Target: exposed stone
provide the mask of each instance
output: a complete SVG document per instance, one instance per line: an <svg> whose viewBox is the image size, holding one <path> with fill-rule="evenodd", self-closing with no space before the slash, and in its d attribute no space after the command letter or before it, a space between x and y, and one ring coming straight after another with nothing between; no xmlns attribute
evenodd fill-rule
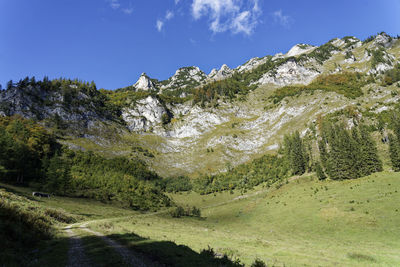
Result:
<svg viewBox="0 0 400 267"><path fill-rule="evenodd" d="M129 130L134 131L146 131L157 124L161 123L161 119L163 114L167 113L167 110L157 98L153 96L149 96L145 98L137 101L133 107L128 108L124 108L122 112L122 117L126 123Z"/></svg>
<svg viewBox="0 0 400 267"><path fill-rule="evenodd" d="M291 57L300 55L306 53L310 52L316 48L315 46L304 44L297 44L291 48L285 55L287 57Z"/></svg>
<svg viewBox="0 0 400 267"><path fill-rule="evenodd" d="M223 64L220 69L220 70L213 69L208 76L209 79L217 80L221 80L227 78L232 75L233 71L225 64Z"/></svg>
<svg viewBox="0 0 400 267"><path fill-rule="evenodd" d="M147 73L142 73L138 80L133 86L134 86L136 90L151 91L152 91L156 90L155 86L151 80L146 74Z"/></svg>
<svg viewBox="0 0 400 267"><path fill-rule="evenodd" d="M285 86L291 84L308 84L321 73L313 69L307 68L302 65L294 60L289 60L278 67L276 70L265 73L260 80L257 81L258 84L268 84L268 83L277 85L281 86Z"/></svg>

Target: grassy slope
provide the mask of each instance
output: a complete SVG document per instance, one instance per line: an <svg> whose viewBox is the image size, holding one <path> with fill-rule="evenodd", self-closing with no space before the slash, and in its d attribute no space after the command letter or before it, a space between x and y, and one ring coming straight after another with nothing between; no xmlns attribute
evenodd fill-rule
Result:
<svg viewBox="0 0 400 267"><path fill-rule="evenodd" d="M129 133L114 125L105 126L93 131L94 136L100 136L97 141L84 138L65 140L66 143L74 144L85 149L97 151L109 156L120 154L136 156L145 160L158 173L163 176L178 175L184 174L194 177L202 173L212 173L225 169L227 161L234 165L248 161L270 152L271 146L279 143L284 135L295 130L303 131L310 122L314 120L320 113L325 114L350 105L363 109L373 107L377 109L384 106L391 106L392 91L400 92L396 85L382 87L379 83L368 85L363 88L364 96L354 99L349 99L332 92L316 92L312 95L304 94L298 96L285 98L280 105L273 105L268 98L278 87L269 84L263 85L250 93L244 102L238 101L218 107L215 112L227 115L228 121L219 125L209 131L202 134L197 140L185 139L178 140L186 143L187 147L180 146L181 152L165 152L165 147L171 145L170 141L177 141L172 138L165 138L151 133L143 134ZM352 71L356 69L366 72L371 68L369 61L362 61L365 51L369 44L365 44L352 51L358 61L346 64L344 52L335 54L320 67L320 71L325 74L329 74L339 66L345 71ZM281 107L295 111L304 108L303 112L297 116L289 117L284 113L275 119L268 120L256 128L247 129L243 126L262 117L267 112L273 115L278 113ZM240 143L247 140L254 140L263 143L255 149L239 151L233 148L233 143ZM154 158L144 156L140 153L132 152L131 146L141 146L154 154ZM387 51L396 58L400 58L400 40ZM239 118L234 112L226 111L239 109L246 114L249 118ZM222 137L227 139L222 144L215 141ZM215 151L211 153L207 152L207 148L211 148ZM266 140L259 140L263 134ZM237 138L227 138L235 135ZM179 120L184 120L185 116Z"/></svg>
<svg viewBox="0 0 400 267"><path fill-rule="evenodd" d="M218 251L239 258L248 265L257 257L269 263L290 266L305 265L388 266L398 266L400 262L400 232L398 226L400 222L400 174L384 172L356 180L346 181L317 181L311 176L296 179L278 189L265 190L260 187L262 193L247 192L252 196L246 199L231 201L237 194L222 193L216 195L200 196L192 193L175 195L174 199L179 203L202 206L203 219L186 218L180 219L172 219L166 215L148 216L135 219L115 221L106 228L101 224L94 224L94 229L123 236L132 232L156 240L172 240L179 244L185 244L198 252L209 245ZM126 242L135 245L135 241L128 238Z"/></svg>

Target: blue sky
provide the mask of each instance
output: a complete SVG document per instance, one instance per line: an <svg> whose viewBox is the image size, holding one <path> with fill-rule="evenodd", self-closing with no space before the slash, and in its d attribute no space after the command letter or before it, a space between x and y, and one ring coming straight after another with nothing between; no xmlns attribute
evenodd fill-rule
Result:
<svg viewBox="0 0 400 267"><path fill-rule="evenodd" d="M196 65L207 73L214 67L218 68L224 63L233 68L256 56L285 52L297 43L322 44L335 37L353 35L361 39L381 31L394 35L400 34L400 0L349 0L323 1L311 0L297 1L281 0L277 1L257 0L81 0L0 0L0 84L4 86L9 79L17 80L26 76L34 76L41 79L45 74L52 78L60 77L77 78L90 81L94 80L99 88L113 89L133 84L143 71L153 78L165 79L174 74L178 67Z"/></svg>

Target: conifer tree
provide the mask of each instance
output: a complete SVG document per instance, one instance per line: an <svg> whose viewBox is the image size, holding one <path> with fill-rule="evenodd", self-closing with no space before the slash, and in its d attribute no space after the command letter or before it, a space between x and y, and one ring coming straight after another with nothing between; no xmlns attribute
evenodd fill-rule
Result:
<svg viewBox="0 0 400 267"><path fill-rule="evenodd" d="M319 180L325 180L326 178L326 176L320 163L321 162L316 162L315 164L315 168L316 174Z"/></svg>
<svg viewBox="0 0 400 267"><path fill-rule="evenodd" d="M382 171L383 169L381 160L379 159L378 152L375 141L371 137L368 132L367 128L364 126L360 126L360 137L361 155L360 159L361 165L361 170L362 168L361 175L363 176L368 175L372 173Z"/></svg>
<svg viewBox="0 0 400 267"><path fill-rule="evenodd" d="M398 138L392 134L390 134L388 135L389 139L389 151L392 164L394 172L395 171L400 171L400 146Z"/></svg>

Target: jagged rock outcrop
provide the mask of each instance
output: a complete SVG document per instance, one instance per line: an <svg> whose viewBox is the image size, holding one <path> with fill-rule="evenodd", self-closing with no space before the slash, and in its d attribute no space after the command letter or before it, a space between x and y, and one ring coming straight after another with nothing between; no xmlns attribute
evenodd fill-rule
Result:
<svg viewBox="0 0 400 267"><path fill-rule="evenodd" d="M156 89L155 85L154 84L151 80L147 75L146 73L142 73L138 80L137 81L133 86L136 90L151 91L155 91Z"/></svg>
<svg viewBox="0 0 400 267"><path fill-rule="evenodd" d="M227 78L231 76L233 72L233 70L229 68L226 64L223 64L219 70L215 69L212 70L208 76L208 79L213 80L221 80Z"/></svg>
<svg viewBox="0 0 400 267"><path fill-rule="evenodd" d="M274 84L280 86L284 86L294 84L308 84L321 73L314 69L308 68L292 59L290 59L283 64L279 66L274 70L266 73L261 77L261 79L256 82L259 84Z"/></svg>
<svg viewBox="0 0 400 267"><path fill-rule="evenodd" d="M122 117L125 122L129 130L134 131L146 131L158 124L162 122L162 118L163 114L167 114L169 112L164 105L160 101L157 97L153 96L149 96L145 98L137 101L132 107L124 108L122 111Z"/></svg>
<svg viewBox="0 0 400 267"><path fill-rule="evenodd" d="M237 67L236 70L239 72L243 72L248 71L255 68L260 65L266 62L267 61L267 57L259 58L260 57L256 57L251 59L244 64Z"/></svg>
<svg viewBox="0 0 400 267"><path fill-rule="evenodd" d="M199 85L206 81L207 75L197 67L196 66L192 66L190 67L183 67L177 70L174 75L164 82L162 82L163 84L161 87L162 90L171 90L179 88L194 87Z"/></svg>
<svg viewBox="0 0 400 267"><path fill-rule="evenodd" d="M91 128L100 121L106 121L112 119L113 115L98 108L99 103L95 103L91 97L82 92L78 92L72 97L60 91L45 90L39 86L28 85L28 86L21 88L15 86L0 93L0 114L9 116L20 115L26 118L38 120L53 120L57 115L63 122L68 122L70 128ZM73 85L68 85L73 89Z"/></svg>
<svg viewBox="0 0 400 267"><path fill-rule="evenodd" d="M374 46L375 46L379 45L385 47L383 48L388 48L392 46L394 44L396 40L384 32L378 34L374 39L371 45Z"/></svg>
<svg viewBox="0 0 400 267"><path fill-rule="evenodd" d="M297 44L291 48L285 55L287 57L292 57L300 55L305 53L310 52L316 48L316 47L311 45L305 44Z"/></svg>

